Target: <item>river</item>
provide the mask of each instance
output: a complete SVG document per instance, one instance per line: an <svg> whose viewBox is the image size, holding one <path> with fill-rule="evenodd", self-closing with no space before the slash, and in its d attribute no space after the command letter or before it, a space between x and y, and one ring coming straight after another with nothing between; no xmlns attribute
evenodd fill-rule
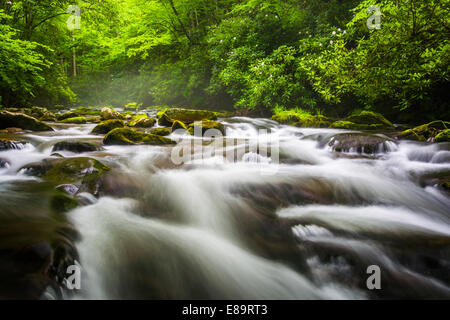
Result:
<svg viewBox="0 0 450 320"><path fill-rule="evenodd" d="M84 193L84 205L66 213L78 236L75 246L82 271L81 290L61 296L68 299L362 299L407 298L450 298L450 196L431 183L425 183L424 177L446 174L450 171L450 145L387 140L373 153L355 149L336 152L332 138L346 132L342 130L298 128L279 124L271 120L236 117L221 120L227 131L226 139L195 138L174 133L170 137L178 141L178 146L105 146L104 150L80 154L94 158L111 167L108 187L96 196ZM66 125L53 123L55 131L50 133L27 133L14 136L30 143L0 153L11 164L0 170L0 204L4 216L8 214L20 219L36 211L39 215L39 199L45 197L46 188L28 190L26 186L40 180L20 170L23 166L51 157L53 144L65 140L101 141L101 137L90 134L94 124ZM378 266L381 273L381 289L368 290L368 266ZM174 158L182 148L190 157L174 163ZM62 298L49 289L43 295L47 298ZM64 158L81 156L67 151L58 151ZM35 226L19 232L35 233ZM255 148L262 140L268 149ZM211 143L215 144L213 149L204 148ZM269 133L262 136L260 129Z"/></svg>

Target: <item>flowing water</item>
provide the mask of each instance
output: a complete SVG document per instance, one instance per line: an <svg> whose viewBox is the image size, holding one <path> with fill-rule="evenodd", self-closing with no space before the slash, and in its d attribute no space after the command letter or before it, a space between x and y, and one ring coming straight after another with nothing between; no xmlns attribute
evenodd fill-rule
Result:
<svg viewBox="0 0 450 320"><path fill-rule="evenodd" d="M379 144L378 152L369 154L355 148L340 153L333 150L333 137L344 131L325 129L307 129L281 125L269 120L238 117L222 120L228 130L226 139L195 138L174 133L170 137L179 142L177 146L106 146L104 150L81 155L95 158L111 167L107 185L97 197L86 195L85 205L66 214L80 235L75 245L82 268L81 290L66 297L74 299L369 299L386 298L450 298L450 196L433 183L432 177L448 176L450 171L450 145L389 141ZM89 135L93 125L57 126L54 133L20 135L20 139L31 142L19 148L1 152L0 157L10 162L0 172L0 205L11 215L18 208L31 207L41 191L25 192L21 185L38 181L37 177L27 176L20 167L50 157L52 146L59 141L73 139L100 141L101 137ZM381 290L369 290L366 285L367 267L377 264L381 271ZM179 162L179 149L192 156ZM62 150L63 157L81 156ZM270 135L260 136L260 129L267 129ZM269 148L255 148L263 140Z"/></svg>

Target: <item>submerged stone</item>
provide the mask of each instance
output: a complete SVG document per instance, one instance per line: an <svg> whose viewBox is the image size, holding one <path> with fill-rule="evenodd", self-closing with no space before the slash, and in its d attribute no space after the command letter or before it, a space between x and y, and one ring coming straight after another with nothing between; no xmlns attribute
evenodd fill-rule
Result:
<svg viewBox="0 0 450 320"><path fill-rule="evenodd" d="M163 137L157 135L144 133L127 128L117 128L108 133L105 137L103 141L105 145L131 145L140 144L159 145L176 144L176 142L168 138Z"/></svg>
<svg viewBox="0 0 450 320"><path fill-rule="evenodd" d="M18 113L13 113L6 111L0 111L0 129L15 127L25 129L23 130L40 131L54 131L51 127L44 123L30 116L24 114Z"/></svg>

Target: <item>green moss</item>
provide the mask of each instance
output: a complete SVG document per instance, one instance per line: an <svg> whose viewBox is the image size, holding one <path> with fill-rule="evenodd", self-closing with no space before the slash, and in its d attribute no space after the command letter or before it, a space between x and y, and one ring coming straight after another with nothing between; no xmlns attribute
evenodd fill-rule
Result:
<svg viewBox="0 0 450 320"><path fill-rule="evenodd" d="M173 120L167 115L165 111L161 111L157 113L158 123L161 126L172 126Z"/></svg>
<svg viewBox="0 0 450 320"><path fill-rule="evenodd" d="M59 214L61 213L65 213L74 209L78 207L79 206L79 202L74 198L68 195L61 193L60 193L53 196L50 201L50 207L53 213Z"/></svg>
<svg viewBox="0 0 450 320"><path fill-rule="evenodd" d="M121 120L117 119L113 119L111 120L106 120L99 123L92 131L93 134L106 134L112 130L116 128L120 128L124 127L124 122Z"/></svg>
<svg viewBox="0 0 450 320"><path fill-rule="evenodd" d="M79 115L78 113L71 111L69 112L67 112L63 114L57 115L57 120L60 121L71 118L78 117Z"/></svg>
<svg viewBox="0 0 450 320"><path fill-rule="evenodd" d="M167 128L155 128L150 131L151 134L153 134L161 136L166 136L171 134L171 130Z"/></svg>
<svg viewBox="0 0 450 320"><path fill-rule="evenodd" d="M142 104L143 103L139 104L135 102L130 102L132 103L129 103L124 106L124 110L133 110L135 111L141 108Z"/></svg>
<svg viewBox="0 0 450 320"><path fill-rule="evenodd" d="M124 118L125 120L125 116L120 113L112 108L108 107L104 107L103 109L102 107L101 114L102 120L119 119L123 120Z"/></svg>
<svg viewBox="0 0 450 320"><path fill-rule="evenodd" d="M201 127L201 130L203 136L207 130L211 129L215 129L219 130L222 134L223 135L225 135L225 127L221 123L214 121L206 120L202 120L204 121L198 121L193 123L188 126L188 130L191 135L194 135L195 131L195 127Z"/></svg>
<svg viewBox="0 0 450 320"><path fill-rule="evenodd" d="M385 125L381 124L359 124L344 120L334 121L330 126L332 128L338 129L359 130L377 130L386 129Z"/></svg>
<svg viewBox="0 0 450 320"><path fill-rule="evenodd" d="M440 133L447 131L450 127L450 122L438 120L432 122L415 127L416 128L406 130L400 133L399 138L406 139L421 141L426 141L429 139L437 137ZM439 139L444 139L445 135L444 133Z"/></svg>
<svg viewBox="0 0 450 320"><path fill-rule="evenodd" d="M131 127L148 128L153 127L156 122L156 120L152 118L150 118L145 114L138 114L133 117L128 124Z"/></svg>
<svg viewBox="0 0 450 320"><path fill-rule="evenodd" d="M161 136L139 132L128 128L118 128L109 132L105 137L103 141L105 145L128 145L143 144L156 145L175 144L176 142L170 139Z"/></svg>
<svg viewBox="0 0 450 320"><path fill-rule="evenodd" d="M93 107L79 107L72 111L73 112L80 116L99 116L101 115L101 111L100 110Z"/></svg>
<svg viewBox="0 0 450 320"><path fill-rule="evenodd" d="M79 116L79 117L68 118L64 120L60 121L63 123L81 124L85 124L87 121L88 120L84 117Z"/></svg>
<svg viewBox="0 0 450 320"><path fill-rule="evenodd" d="M330 126L332 122L327 117L320 115L312 116L314 115L300 115L296 118L298 118L298 120L294 125L299 127L318 128L326 128Z"/></svg>
<svg viewBox="0 0 450 320"><path fill-rule="evenodd" d="M450 142L450 129L448 129L446 130L441 132L435 136L435 141L438 142Z"/></svg>
<svg viewBox="0 0 450 320"><path fill-rule="evenodd" d="M5 111L0 111L0 129L9 128L13 127L20 128L25 130L38 131L54 131L51 127L44 123L32 117L23 114L17 113L13 113Z"/></svg>
<svg viewBox="0 0 450 320"><path fill-rule="evenodd" d="M92 191L92 187L103 173L110 170L109 167L94 159L86 157L80 157L78 158L58 159L51 162L52 167L45 173L44 178L48 181L56 185L65 184L72 184L85 185L89 191Z"/></svg>
<svg viewBox="0 0 450 320"><path fill-rule="evenodd" d="M354 114L346 118L345 121L346 121L361 125L366 125L364 126L360 126L367 129L394 128L393 124L389 121L381 114L369 111L363 111L358 114Z"/></svg>
<svg viewBox="0 0 450 320"><path fill-rule="evenodd" d="M173 132L178 129L181 129L188 130L187 126L182 122L177 120L175 120L172 125L171 130L172 128L172 132Z"/></svg>
<svg viewBox="0 0 450 320"><path fill-rule="evenodd" d="M177 120L182 122L186 124L190 124L196 121L207 120L217 120L217 116L215 112L210 111L206 110L196 110L177 108L171 108L157 114L158 120L163 119L164 124L159 125L172 126L173 121Z"/></svg>
<svg viewBox="0 0 450 320"><path fill-rule="evenodd" d="M28 114L35 118L40 120L41 121L56 121L56 115L45 108L39 107L32 107L29 112L31 112Z"/></svg>

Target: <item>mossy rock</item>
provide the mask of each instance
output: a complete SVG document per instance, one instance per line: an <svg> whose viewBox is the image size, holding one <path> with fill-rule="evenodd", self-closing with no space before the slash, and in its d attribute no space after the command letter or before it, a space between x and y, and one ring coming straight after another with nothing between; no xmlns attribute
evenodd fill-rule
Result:
<svg viewBox="0 0 450 320"><path fill-rule="evenodd" d="M406 139L420 141L427 141L436 137L440 134L446 131L450 128L450 122L438 120L420 126L414 127L416 128L406 130L400 133L399 138L402 139ZM445 134L439 138L444 140Z"/></svg>
<svg viewBox="0 0 450 320"><path fill-rule="evenodd" d="M150 131L151 134L162 136L166 136L171 134L171 130L167 128L155 128Z"/></svg>
<svg viewBox="0 0 450 320"><path fill-rule="evenodd" d="M125 117L119 112L113 109L108 107L104 107L103 109L102 107L101 114L102 120L120 119L124 119Z"/></svg>
<svg viewBox="0 0 450 320"><path fill-rule="evenodd" d="M188 128L183 122L176 120L175 120L172 125L171 130L172 128L172 132L174 132L176 130L181 129L188 130Z"/></svg>
<svg viewBox="0 0 450 320"><path fill-rule="evenodd" d="M305 116L297 117L298 121L293 124L294 125L298 127L313 128L327 128L331 125L332 121L326 117L321 115L315 115L317 116L311 115L303 115Z"/></svg>
<svg viewBox="0 0 450 320"><path fill-rule="evenodd" d="M68 118L64 120L60 121L63 123L80 124L84 124L88 121L87 120L85 117L79 116L78 117Z"/></svg>
<svg viewBox="0 0 450 320"><path fill-rule="evenodd" d="M156 122L156 120L152 118L150 118L145 114L138 114L133 117L128 124L131 127L145 128L149 128L154 126Z"/></svg>
<svg viewBox="0 0 450 320"><path fill-rule="evenodd" d="M381 114L369 111L363 111L358 114L347 117L345 121L351 122L358 125L367 130L374 129L393 129L394 125Z"/></svg>
<svg viewBox="0 0 450 320"><path fill-rule="evenodd" d="M106 134L112 130L118 128L122 128L124 127L124 123L122 120L118 119L110 119L112 120L107 120L100 122L97 126L96 125L92 131L93 134Z"/></svg>
<svg viewBox="0 0 450 320"><path fill-rule="evenodd" d="M45 108L41 107L32 107L30 111L29 115L41 121L56 121L56 115Z"/></svg>
<svg viewBox="0 0 450 320"><path fill-rule="evenodd" d="M61 192L52 197L50 201L50 207L53 212L54 213L58 214L65 213L74 209L78 207L79 206L79 202L73 197L68 195Z"/></svg>
<svg viewBox="0 0 450 320"><path fill-rule="evenodd" d="M102 121L101 116L89 116L87 117L86 118L87 122L92 123L100 123Z"/></svg>
<svg viewBox="0 0 450 320"><path fill-rule="evenodd" d="M10 128L13 127L20 128L25 130L38 131L54 131L51 127L44 123L30 116L24 114L18 113L13 113L5 111L0 111L0 129Z"/></svg>
<svg viewBox="0 0 450 320"><path fill-rule="evenodd" d="M124 106L124 110L129 110L136 111L140 109L142 105L142 104L143 103L139 104L135 102L130 102L132 103L129 103Z"/></svg>
<svg viewBox="0 0 450 320"><path fill-rule="evenodd" d="M103 141L104 145L134 145L138 144L161 145L176 144L176 142L168 138L163 137L157 135L144 133L127 128L118 128L109 132L105 137Z"/></svg>
<svg viewBox="0 0 450 320"><path fill-rule="evenodd" d="M441 132L435 136L435 141L438 142L450 142L450 129L448 129L446 130Z"/></svg>
<svg viewBox="0 0 450 320"><path fill-rule="evenodd" d="M217 120L217 115L215 112L206 110L199 110L176 108L171 108L157 114L159 123L161 125L167 126L171 126L174 121L177 120L182 122L186 124L190 124L196 121L209 120Z"/></svg>
<svg viewBox="0 0 450 320"><path fill-rule="evenodd" d="M60 141L53 146L52 151L52 152L61 151L68 151L76 153L89 152L99 151L103 149L99 146L92 143L81 141Z"/></svg>
<svg viewBox="0 0 450 320"><path fill-rule="evenodd" d="M93 107L81 107L81 106L72 111L73 112L80 116L101 116L101 112L100 110Z"/></svg>
<svg viewBox="0 0 450 320"><path fill-rule="evenodd" d="M160 126L164 126L171 127L173 122L173 120L167 115L165 111L161 111L157 113L158 123Z"/></svg>
<svg viewBox="0 0 450 320"><path fill-rule="evenodd" d="M57 114L57 119L58 121L62 121L66 119L78 117L79 115L78 113L71 111L65 113L58 115Z"/></svg>
<svg viewBox="0 0 450 320"><path fill-rule="evenodd" d="M202 135L204 135L206 131L210 129L214 129L219 130L224 137L226 133L224 125L216 121L204 120L202 121L198 121L193 123L188 126L188 130L191 135L194 135L196 132L195 127L200 127Z"/></svg>

